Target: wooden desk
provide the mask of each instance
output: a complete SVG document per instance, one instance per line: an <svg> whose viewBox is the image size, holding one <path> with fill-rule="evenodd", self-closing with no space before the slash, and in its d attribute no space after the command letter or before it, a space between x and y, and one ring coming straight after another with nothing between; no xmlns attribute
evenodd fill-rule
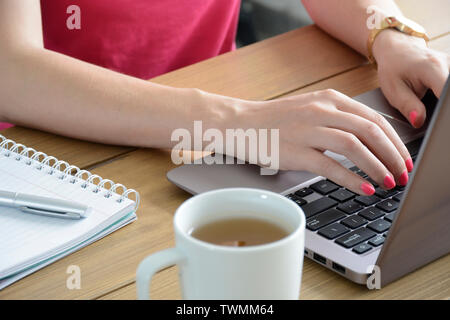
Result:
<svg viewBox="0 0 450 320"><path fill-rule="evenodd" d="M0 299L135 299L135 271L140 261L147 255L174 245L172 221L174 211L190 195L169 183L165 177L166 172L174 167L168 151L107 146L70 139L28 129L15 127L2 132L7 137L58 157L80 167L90 169L95 173L136 189L141 193L142 204L138 212L138 221L0 291ZM151 80L158 83L182 87L196 87L213 92L246 99L263 100L326 88L333 88L352 96L377 87L376 71L366 63L364 58L346 46L333 39L314 26L309 26L161 76ZM365 287L354 284L306 258L304 265L301 299L450 299L450 256L446 256L397 281L378 291L369 291ZM450 10L450 2L446 0L423 1L417 0L397 0L406 15L425 26L432 37L431 46L450 53L450 23L447 19L447 14ZM157 274L152 284L152 297L158 299L172 299L180 297L175 267ZM81 269L81 290L68 290L66 286L66 270L69 265L78 265Z"/></svg>

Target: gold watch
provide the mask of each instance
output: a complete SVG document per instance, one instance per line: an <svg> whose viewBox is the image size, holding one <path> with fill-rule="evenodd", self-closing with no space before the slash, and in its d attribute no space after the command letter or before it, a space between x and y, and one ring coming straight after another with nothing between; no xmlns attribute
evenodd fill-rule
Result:
<svg viewBox="0 0 450 320"><path fill-rule="evenodd" d="M421 26L413 21L404 17L398 17L390 16L382 19L379 28L373 28L370 33L368 39L367 45L368 53L368 59L370 63L376 64L372 51L373 44L377 35L382 31L391 28L411 36L422 38L428 42L429 38L426 33L425 29Z"/></svg>

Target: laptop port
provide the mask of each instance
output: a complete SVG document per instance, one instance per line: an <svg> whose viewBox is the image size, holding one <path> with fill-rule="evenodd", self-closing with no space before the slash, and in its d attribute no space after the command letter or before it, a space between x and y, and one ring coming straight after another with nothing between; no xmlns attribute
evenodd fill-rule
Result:
<svg viewBox="0 0 450 320"><path fill-rule="evenodd" d="M342 266L334 262L332 264L332 268L337 271L343 274L347 273L346 272L346 269Z"/></svg>
<svg viewBox="0 0 450 320"><path fill-rule="evenodd" d="M314 260L319 261L321 263L326 265L326 258L316 253L314 253L313 256Z"/></svg>

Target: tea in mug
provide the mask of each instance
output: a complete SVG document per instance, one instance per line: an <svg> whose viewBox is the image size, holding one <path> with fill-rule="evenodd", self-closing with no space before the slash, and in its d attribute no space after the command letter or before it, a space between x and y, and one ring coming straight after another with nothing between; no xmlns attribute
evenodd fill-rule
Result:
<svg viewBox="0 0 450 320"><path fill-rule="evenodd" d="M261 245L280 240L289 235L287 231L281 227L273 223L261 219L253 218L234 218L230 219L219 220L193 229L190 235L199 240L218 245L237 247L241 247Z"/></svg>

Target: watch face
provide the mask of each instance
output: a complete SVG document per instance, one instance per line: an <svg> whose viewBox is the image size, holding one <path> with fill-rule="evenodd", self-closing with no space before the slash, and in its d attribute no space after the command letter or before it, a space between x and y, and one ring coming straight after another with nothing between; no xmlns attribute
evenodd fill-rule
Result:
<svg viewBox="0 0 450 320"><path fill-rule="evenodd" d="M417 32L424 33L425 33L425 29L422 26L415 22L403 16L399 16L401 17L395 17L399 22L411 28L412 29Z"/></svg>

